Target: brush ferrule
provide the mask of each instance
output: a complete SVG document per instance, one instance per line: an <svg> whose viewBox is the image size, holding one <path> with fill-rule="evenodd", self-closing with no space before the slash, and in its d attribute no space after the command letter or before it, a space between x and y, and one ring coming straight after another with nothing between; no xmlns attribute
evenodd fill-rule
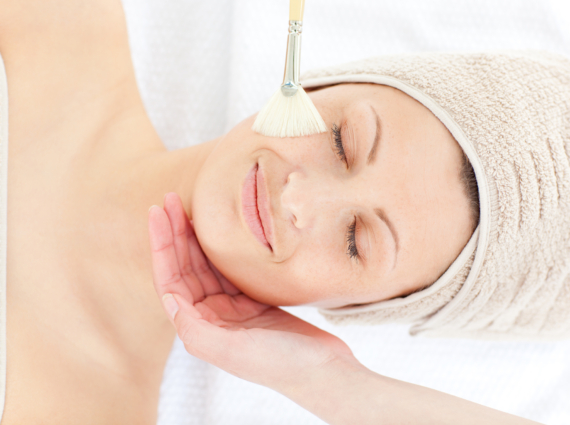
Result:
<svg viewBox="0 0 570 425"><path fill-rule="evenodd" d="M284 77L281 89L282 93L287 97L295 95L300 85L299 81L300 77L300 55L301 45L302 21L291 20L289 23L289 29Z"/></svg>

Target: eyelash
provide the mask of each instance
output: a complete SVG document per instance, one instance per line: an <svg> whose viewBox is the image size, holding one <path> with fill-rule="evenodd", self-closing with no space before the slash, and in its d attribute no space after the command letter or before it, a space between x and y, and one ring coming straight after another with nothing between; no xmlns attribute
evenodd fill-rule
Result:
<svg viewBox="0 0 570 425"><path fill-rule="evenodd" d="M334 139L334 144L337 155L346 165L348 165L346 156L342 140L340 128L335 124L333 124L332 131Z"/></svg>
<svg viewBox="0 0 570 425"><path fill-rule="evenodd" d="M347 237L347 254L350 259L356 258L356 259L360 258L356 244L355 235L356 237L356 216L351 225L348 226ZM342 140L340 128L335 124L333 124L332 131L334 138L334 144L337 155L344 163L348 166L345 152Z"/></svg>
<svg viewBox="0 0 570 425"><path fill-rule="evenodd" d="M356 216L351 225L348 226L347 239L347 243L348 245L347 250L347 254L351 259L355 258L357 259L360 257L358 251L355 238L356 232Z"/></svg>

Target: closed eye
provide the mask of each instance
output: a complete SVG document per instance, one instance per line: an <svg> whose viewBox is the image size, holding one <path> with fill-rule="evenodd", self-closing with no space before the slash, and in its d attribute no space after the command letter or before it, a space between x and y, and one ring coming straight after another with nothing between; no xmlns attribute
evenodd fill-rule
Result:
<svg viewBox="0 0 570 425"><path fill-rule="evenodd" d="M348 168L348 164L344 148L342 141L341 132L340 128L335 124L334 125L333 123L332 130L334 141L335 152L339 159L344 162L347 166Z"/></svg>
<svg viewBox="0 0 570 425"><path fill-rule="evenodd" d="M356 216L353 221L348 227L347 235L346 239L347 243L347 254L350 259L356 259L357 262L360 257L359 252L356 243Z"/></svg>

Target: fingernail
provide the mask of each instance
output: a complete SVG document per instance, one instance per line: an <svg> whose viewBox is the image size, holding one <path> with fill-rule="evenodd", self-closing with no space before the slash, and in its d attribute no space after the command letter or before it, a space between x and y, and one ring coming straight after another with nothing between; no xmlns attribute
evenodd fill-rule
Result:
<svg viewBox="0 0 570 425"><path fill-rule="evenodd" d="M168 293L162 297L162 299L164 307L167 312L167 313L172 320L174 320L176 314L179 309L179 306L172 294Z"/></svg>
<svg viewBox="0 0 570 425"><path fill-rule="evenodd" d="M154 207L158 205L153 205L149 208L148 212L150 212L150 210Z"/></svg>

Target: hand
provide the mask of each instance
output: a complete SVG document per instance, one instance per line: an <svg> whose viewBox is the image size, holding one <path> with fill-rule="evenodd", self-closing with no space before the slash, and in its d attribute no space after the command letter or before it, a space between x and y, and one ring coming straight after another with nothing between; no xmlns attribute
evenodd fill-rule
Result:
<svg viewBox="0 0 570 425"><path fill-rule="evenodd" d="M243 379L269 387L281 392L290 392L302 382L314 368L318 368L339 360L358 363L348 346L340 339L278 308L257 302L241 292L222 275L205 256L200 247L192 226L186 215L179 197L176 193L168 193L164 200L164 210L154 205L149 211L149 231L155 288L179 336L189 353Z"/></svg>
<svg viewBox="0 0 570 425"><path fill-rule="evenodd" d="M218 272L202 252L178 195L170 193L165 196L165 210L155 206L149 210L149 228L155 289L163 301L163 305L187 351L191 354L241 378L269 387L283 394L330 424L397 424L406 423L423 424L442 423L519 425L535 423L427 388L384 377L367 369L356 360L346 344L334 336L278 308L256 302L241 292Z"/></svg>

